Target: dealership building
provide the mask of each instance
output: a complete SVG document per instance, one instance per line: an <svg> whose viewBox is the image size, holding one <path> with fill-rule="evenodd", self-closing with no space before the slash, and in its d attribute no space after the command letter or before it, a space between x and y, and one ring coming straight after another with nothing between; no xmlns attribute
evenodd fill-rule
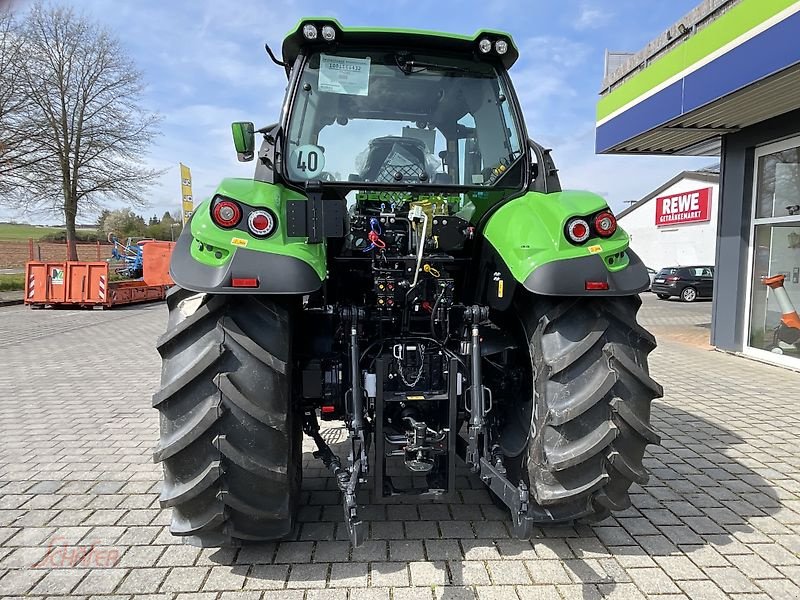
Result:
<svg viewBox="0 0 800 600"><path fill-rule="evenodd" d="M800 0L706 0L681 20L669 26L638 53L625 57L616 56L618 66L606 74L597 108L596 147L597 153L705 156L719 157L721 163L718 201L711 200L712 219L716 219L716 243L714 297L711 343L721 349L800 369L800 322L795 309L800 307Z"/></svg>
<svg viewBox="0 0 800 600"><path fill-rule="evenodd" d="M717 167L694 171L684 171L649 194L616 215L619 223L631 238L631 246L646 266L655 270L675 266L707 266L715 264L719 199L719 171Z"/></svg>

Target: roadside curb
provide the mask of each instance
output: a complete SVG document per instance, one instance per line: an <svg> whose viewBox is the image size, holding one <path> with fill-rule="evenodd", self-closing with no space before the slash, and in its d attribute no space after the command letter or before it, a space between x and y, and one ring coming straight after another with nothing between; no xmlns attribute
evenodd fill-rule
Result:
<svg viewBox="0 0 800 600"><path fill-rule="evenodd" d="M22 299L10 299L4 300L0 299L0 307L10 306L15 305L23 304L24 300Z"/></svg>

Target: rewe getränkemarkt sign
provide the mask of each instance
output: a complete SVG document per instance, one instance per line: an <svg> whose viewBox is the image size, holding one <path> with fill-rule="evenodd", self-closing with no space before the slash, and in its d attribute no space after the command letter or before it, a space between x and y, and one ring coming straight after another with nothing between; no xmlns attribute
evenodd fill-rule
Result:
<svg viewBox="0 0 800 600"><path fill-rule="evenodd" d="M656 203L655 222L656 226L666 226L699 222L705 222L710 220L712 187L689 191L668 196L658 197Z"/></svg>

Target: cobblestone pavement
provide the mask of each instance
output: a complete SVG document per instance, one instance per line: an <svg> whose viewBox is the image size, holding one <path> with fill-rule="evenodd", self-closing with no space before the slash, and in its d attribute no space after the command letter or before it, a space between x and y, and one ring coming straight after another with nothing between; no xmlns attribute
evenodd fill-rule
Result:
<svg viewBox="0 0 800 600"><path fill-rule="evenodd" d="M648 485L635 487L632 508L595 526L540 529L531 542L510 539L507 519L477 482L462 477L461 501L450 504L366 506L361 513L370 523L369 540L353 551L345 538L333 482L307 453L301 526L292 541L227 550L186 547L166 531L170 515L157 506L159 471L150 454L156 438L157 416L149 400L158 380L159 362L152 345L165 324L165 307L154 305L107 311L31 311L19 306L0 310L0 593L4 597L136 597L287 600L338 599L542 599L571 598L748 599L800 597L800 422L800 374L665 339L652 357L652 373L665 385L666 397L654 404L653 419L663 438L662 447L652 447L646 461L652 475ZM644 321L684 317L663 313L647 301ZM343 432L330 428L325 434L335 441Z"/></svg>
<svg viewBox="0 0 800 600"><path fill-rule="evenodd" d="M696 346L707 350L711 349L710 343L712 302L708 300L698 300L693 303L685 303L676 298L661 300L651 293L642 294L643 305L640 315L641 321L647 326L650 331L660 339L666 339Z"/></svg>

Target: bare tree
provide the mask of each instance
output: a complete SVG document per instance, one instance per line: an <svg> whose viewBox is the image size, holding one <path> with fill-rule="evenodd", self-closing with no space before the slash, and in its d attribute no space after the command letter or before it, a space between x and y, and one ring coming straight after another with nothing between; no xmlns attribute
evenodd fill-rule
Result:
<svg viewBox="0 0 800 600"><path fill-rule="evenodd" d="M27 123L20 118L24 100L21 83L20 70L23 61L21 51L22 41L18 25L11 11L10 4L0 8L0 195L6 195L14 188L15 180L21 169L35 159L31 142L31 131Z"/></svg>
<svg viewBox="0 0 800 600"><path fill-rule="evenodd" d="M22 23L22 53L25 59L21 67L21 81L24 88L23 121L36 124L35 140L37 159L27 165L17 201L27 209L45 209L64 214L70 258L76 259L75 238L75 223L78 213L97 210L104 199L117 199L136 206L145 205L145 192L162 172L143 165L146 153L157 132L158 116L148 111L140 104L144 87L142 75L109 32L70 8L35 4Z"/></svg>

